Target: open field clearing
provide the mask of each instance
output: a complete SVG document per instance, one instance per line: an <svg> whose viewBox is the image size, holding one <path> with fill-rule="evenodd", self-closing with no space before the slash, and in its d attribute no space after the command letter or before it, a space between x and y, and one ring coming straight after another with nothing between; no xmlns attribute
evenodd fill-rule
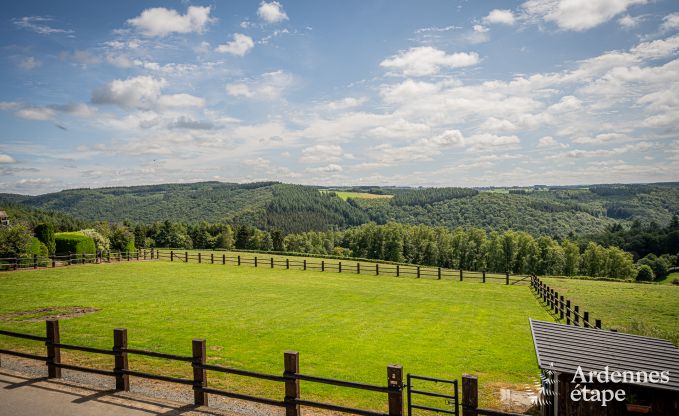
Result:
<svg viewBox="0 0 679 416"><path fill-rule="evenodd" d="M544 278L543 281L566 298L579 305L581 309L590 311L592 315L602 320L605 329L616 329L620 331L668 339L672 341L675 345L679 345L679 286L671 285L636 284L620 282L567 279Z"/></svg>
<svg viewBox="0 0 679 416"><path fill-rule="evenodd" d="M129 262L0 274L0 328L42 335L45 323L38 319L54 312L37 310L50 307L82 307L98 309L61 322L62 342L111 349L113 327L128 327L130 347L179 354L190 355L192 338L207 338L209 363L278 374L282 373L283 350L299 350L302 373L384 385L387 364L402 364L405 372L444 378L459 378L463 372L478 374L483 404L498 406L501 386L520 389L539 380L527 318L549 320L549 316L527 287L390 277L279 270L261 268L158 262ZM302 382L302 395L306 398L384 410L386 401L383 395ZM210 385L226 385L232 390L281 398L281 384L210 373ZM130 369L190 377L191 366L131 355ZM65 361L111 368L111 358L63 352ZM0 337L0 348L20 346L22 351L42 351L45 347L35 342ZM144 382L133 378L132 383Z"/></svg>
<svg viewBox="0 0 679 416"><path fill-rule="evenodd" d="M393 198L393 195L383 194L377 194L362 192L340 191L329 191L323 190L322 193L329 193L331 192L336 194L340 198L346 201L346 200L350 198L359 199L388 199Z"/></svg>

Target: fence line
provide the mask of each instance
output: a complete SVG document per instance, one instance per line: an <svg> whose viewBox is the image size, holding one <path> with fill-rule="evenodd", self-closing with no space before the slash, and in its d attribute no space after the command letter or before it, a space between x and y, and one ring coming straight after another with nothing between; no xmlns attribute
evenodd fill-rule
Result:
<svg viewBox="0 0 679 416"><path fill-rule="evenodd" d="M602 328L602 323L600 319L596 319L594 326L592 326L589 312L585 311L581 313L578 305L573 305L570 299L564 299L564 295L559 295L559 292L548 286L536 276L531 276L531 288L535 294L556 317L558 320L563 321L568 325L583 326L587 328Z"/></svg>
<svg viewBox="0 0 679 416"><path fill-rule="evenodd" d="M264 373L212 364L207 364L206 339L192 339L192 355L186 356L129 348L127 329L118 327L113 330L113 345L111 349L106 349L61 343L59 320L47 320L45 337L4 330L0 330L0 336L5 336L41 342L46 346L46 356L4 349L0 349L0 354L45 362L49 379L62 378L62 369L114 377L116 391L130 391L130 377L156 380L193 387L195 406L209 406L209 395L214 395L284 408L287 416L301 416L301 406L366 416L405 416L403 389L411 389L413 393L419 393L441 397L449 396L412 390L412 386L403 383L403 368L399 365L388 365L386 385L376 385L342 380L305 374L300 371L299 353L295 351L284 351L282 375ZM308 400L301 398L301 381L387 394L386 406L388 413ZM281 383L283 399L275 399L213 388L208 386L208 371L229 374ZM192 364L192 379L129 370L129 355L139 355ZM518 414L478 407L478 378L474 375L462 374L462 402L463 416L491 415L502 416L518 416ZM113 356L112 369L107 370L63 363L61 359L61 350L71 350ZM414 376L421 379L438 380L421 376ZM411 406L432 410L424 406ZM457 414L457 406L454 412L445 412Z"/></svg>
<svg viewBox="0 0 679 416"><path fill-rule="evenodd" d="M357 274L366 274L378 276L384 275L398 277L430 278L436 280L472 280L484 283L495 282L511 285L520 284L524 282L529 283L530 275L516 275L509 273L497 273L482 271L469 271L430 266L383 263L375 261L341 261L333 262L325 260L313 262L308 259L300 259L278 256L256 256L249 257L241 254L230 256L225 253L213 252L206 256L203 252L193 253L186 251L156 249L156 259L162 259L187 263L194 261L198 263L275 268Z"/></svg>
<svg viewBox="0 0 679 416"><path fill-rule="evenodd" d="M94 264L109 263L127 261L134 261L151 260L157 258L157 254L153 249L149 250L141 250L124 252L118 251L110 251L94 253L72 253L60 255L41 256L37 255L29 256L0 258L0 271L12 271L26 269L53 268L62 267L80 264Z"/></svg>

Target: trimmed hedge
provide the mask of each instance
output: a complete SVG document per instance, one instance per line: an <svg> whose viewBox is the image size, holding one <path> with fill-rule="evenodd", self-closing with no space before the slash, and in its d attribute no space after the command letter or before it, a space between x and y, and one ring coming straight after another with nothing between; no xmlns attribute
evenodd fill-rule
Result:
<svg viewBox="0 0 679 416"><path fill-rule="evenodd" d="M96 247L93 239L79 232L65 232L63 233L55 233L56 253L62 255L72 253L83 254L81 253L96 254Z"/></svg>

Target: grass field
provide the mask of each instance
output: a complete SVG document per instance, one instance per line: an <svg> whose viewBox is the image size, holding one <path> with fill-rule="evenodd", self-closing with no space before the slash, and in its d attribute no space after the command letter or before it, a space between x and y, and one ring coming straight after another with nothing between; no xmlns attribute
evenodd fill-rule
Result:
<svg viewBox="0 0 679 416"><path fill-rule="evenodd" d="M669 285L637 284L621 282L544 278L545 283L575 304L579 305L581 311L589 311L592 318L602 320L604 328L669 339L676 345L679 345L679 286Z"/></svg>
<svg viewBox="0 0 679 416"><path fill-rule="evenodd" d="M376 194L360 192L340 191L320 191L323 192L333 192L339 197L344 200L351 198L358 199L388 199L393 197L393 195Z"/></svg>
<svg viewBox="0 0 679 416"><path fill-rule="evenodd" d="M477 374L480 382L482 404L498 407L500 387L520 388L539 379L527 318L551 319L526 286L516 286L330 273L289 271L261 268L158 262L130 262L0 274L0 328L37 334L44 334L44 322L7 318L7 313L50 307L80 306L98 308L97 312L61 321L62 342L108 348L112 346L112 328L128 327L130 347L190 355L191 338L207 338L209 362L278 374L282 372L283 350L294 349L300 352L301 371L309 374L384 385L387 364L402 364L405 372L444 378L459 378L463 372ZM386 399L383 395L302 382L302 397L384 410ZM281 398L282 385L210 373L211 384L226 385L232 390ZM190 366L131 355L131 368L189 377ZM109 357L64 353L65 361L93 364L105 369L111 366ZM34 342L0 337L0 346L19 346L25 351L42 351L43 347Z"/></svg>

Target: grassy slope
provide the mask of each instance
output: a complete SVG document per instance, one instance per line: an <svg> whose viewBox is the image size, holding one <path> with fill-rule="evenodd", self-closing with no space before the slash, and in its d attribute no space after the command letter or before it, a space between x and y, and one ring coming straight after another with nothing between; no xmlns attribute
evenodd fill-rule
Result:
<svg viewBox="0 0 679 416"><path fill-rule="evenodd" d="M323 192L333 192L339 197L344 200L351 198L358 199L388 199L393 198L393 195L381 194L376 194L361 192L339 191L320 191Z"/></svg>
<svg viewBox="0 0 679 416"><path fill-rule="evenodd" d="M544 278L544 281L567 299L571 299L572 303L579 305L581 311L589 311L592 319L601 319L605 328L670 339L679 346L679 286L635 284L630 283L601 281L557 279Z"/></svg>
<svg viewBox="0 0 679 416"><path fill-rule="evenodd" d="M304 373L379 384L385 383L386 364L401 363L407 372L440 377L459 377L463 371L480 375L483 403L497 406L499 386L514 383L533 383L538 375L527 318L550 319L526 287L325 273L276 270L260 268L158 262L86 266L0 275L0 313L52 306L87 306L101 308L98 313L62 321L62 342L110 348L113 327L128 327L130 346L189 355L191 338L207 338L210 362L275 373L282 372L282 352L288 348L300 351L301 368ZM386 398L376 394L303 383L304 397L383 409ZM229 376L229 387L242 391L280 397L281 387L269 382L260 382ZM188 376L189 368L178 364L173 367L162 361L131 356L131 367ZM44 323L0 322L0 328L42 334ZM0 337L0 345L17 342L25 346L37 344ZM66 354L67 360L85 362L84 354ZM109 357L91 359L108 368Z"/></svg>

